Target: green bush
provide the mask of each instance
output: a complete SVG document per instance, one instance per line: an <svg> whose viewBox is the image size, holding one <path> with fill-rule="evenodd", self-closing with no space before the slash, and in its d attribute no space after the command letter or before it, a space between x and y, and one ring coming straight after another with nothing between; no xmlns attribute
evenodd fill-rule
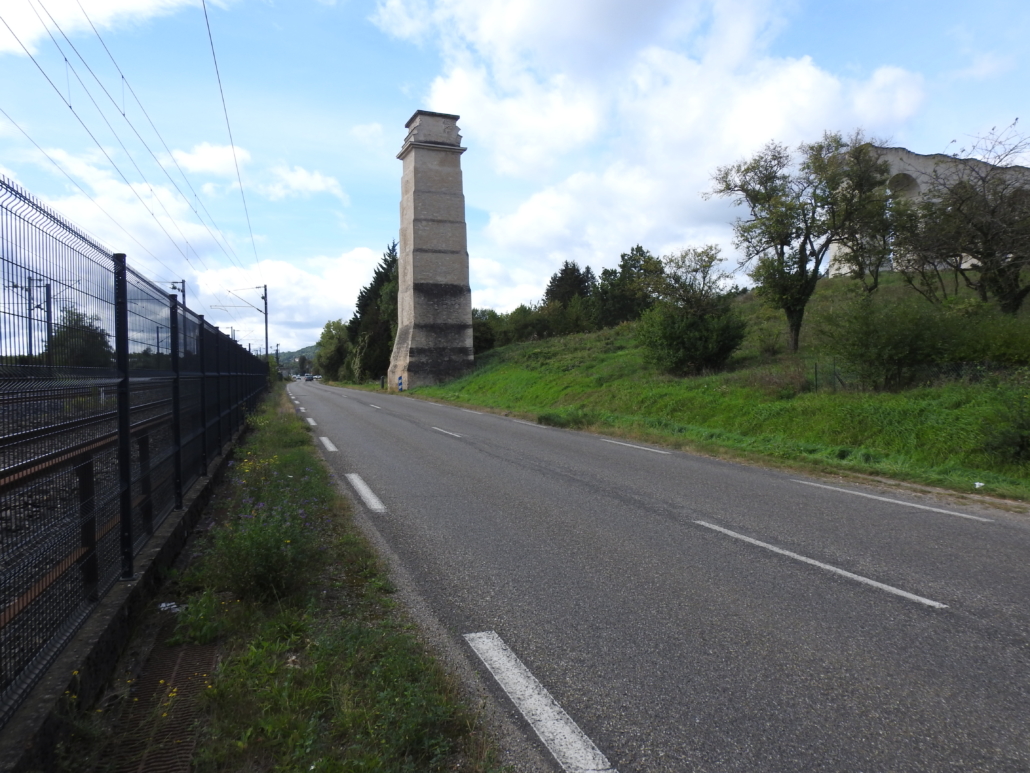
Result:
<svg viewBox="0 0 1030 773"><path fill-rule="evenodd" d="M895 390L910 386L926 373L928 366L948 361L958 346L956 318L946 314L942 308L914 296L889 303L879 303L877 298L863 295L838 305L818 322L819 332L827 350L845 363L848 370L864 388L876 390Z"/></svg>
<svg viewBox="0 0 1030 773"><path fill-rule="evenodd" d="M645 348L648 360L662 371L676 375L689 374L722 367L744 340L746 332L746 323L734 314L727 303L713 304L703 311L692 310L662 301L642 315L637 331L638 339Z"/></svg>
<svg viewBox="0 0 1030 773"><path fill-rule="evenodd" d="M318 555L316 536L312 527L297 513L266 511L260 501L251 512L236 515L216 533L209 565L213 581L219 589L233 592L237 597L260 601L283 599L295 594L307 584Z"/></svg>

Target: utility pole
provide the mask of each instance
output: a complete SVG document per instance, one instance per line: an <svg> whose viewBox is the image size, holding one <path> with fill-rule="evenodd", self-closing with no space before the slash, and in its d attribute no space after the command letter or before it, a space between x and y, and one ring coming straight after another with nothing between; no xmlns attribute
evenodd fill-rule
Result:
<svg viewBox="0 0 1030 773"><path fill-rule="evenodd" d="M169 283L171 289L179 291L181 295L181 304L185 309L186 305L186 280L183 279L178 281L173 281Z"/></svg>
<svg viewBox="0 0 1030 773"><path fill-rule="evenodd" d="M267 363L269 352L268 327L268 295L267 284L263 286L264 293L263 291L262 299L264 302L265 340L265 345L264 354Z"/></svg>
<svg viewBox="0 0 1030 773"><path fill-rule="evenodd" d="M276 359L276 364L277 368L278 368L280 364L279 357L279 346L280 346L277 342L276 349L275 357Z"/></svg>

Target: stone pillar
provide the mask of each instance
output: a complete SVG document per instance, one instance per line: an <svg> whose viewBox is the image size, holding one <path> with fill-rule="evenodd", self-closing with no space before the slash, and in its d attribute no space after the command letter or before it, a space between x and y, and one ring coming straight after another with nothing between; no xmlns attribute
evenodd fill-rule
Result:
<svg viewBox="0 0 1030 773"><path fill-rule="evenodd" d="M396 390L401 377L404 389L438 383L461 375L474 365L469 268L460 157L464 151L456 122L460 116L418 110L405 125L409 132L397 157L403 161L402 194L400 208L398 330L389 371L389 389Z"/></svg>

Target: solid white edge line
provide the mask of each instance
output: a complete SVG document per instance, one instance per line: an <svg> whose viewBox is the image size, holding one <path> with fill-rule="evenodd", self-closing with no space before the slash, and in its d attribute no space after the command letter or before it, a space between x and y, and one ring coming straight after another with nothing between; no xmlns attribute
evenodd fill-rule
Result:
<svg viewBox="0 0 1030 773"><path fill-rule="evenodd" d="M346 474L345 477L349 481L368 508L373 511L378 512L386 512L386 507L378 498L358 474Z"/></svg>
<svg viewBox="0 0 1030 773"><path fill-rule="evenodd" d="M479 415L483 415L483 413L481 412L463 408L459 410L461 410L465 412L473 413Z"/></svg>
<svg viewBox="0 0 1030 773"><path fill-rule="evenodd" d="M334 445L328 437L319 437L320 440L327 451L332 452L337 452L338 448Z"/></svg>
<svg viewBox="0 0 1030 773"><path fill-rule="evenodd" d="M946 609L947 605L940 603L847 571L774 546L746 536L703 521L693 521L699 525L717 531L734 538L791 558L840 575L898 596L938 609Z"/></svg>
<svg viewBox="0 0 1030 773"><path fill-rule="evenodd" d="M533 427L540 428L548 428L543 425L538 424L517 419L513 419L514 422Z"/></svg>
<svg viewBox="0 0 1030 773"><path fill-rule="evenodd" d="M493 630L463 635L466 640L566 773L617 773L608 760L504 642Z"/></svg>
<svg viewBox="0 0 1030 773"><path fill-rule="evenodd" d="M993 522L993 519L975 516L928 506L916 504L837 487L794 479L790 479L797 483L826 489L895 504L954 516L967 519L983 522Z"/></svg>
<svg viewBox="0 0 1030 773"><path fill-rule="evenodd" d="M306 420L310 425L311 426L317 426L316 421L311 418L307 418Z"/></svg>
<svg viewBox="0 0 1030 773"><path fill-rule="evenodd" d="M600 438L604 442L615 444L636 449L648 451L655 453L667 455L671 455L671 452L667 451L650 448L631 444L608 439Z"/></svg>
<svg viewBox="0 0 1030 773"><path fill-rule="evenodd" d="M462 436L458 434L441 429L434 426L430 428L439 432L450 435L454 437L461 438Z"/></svg>

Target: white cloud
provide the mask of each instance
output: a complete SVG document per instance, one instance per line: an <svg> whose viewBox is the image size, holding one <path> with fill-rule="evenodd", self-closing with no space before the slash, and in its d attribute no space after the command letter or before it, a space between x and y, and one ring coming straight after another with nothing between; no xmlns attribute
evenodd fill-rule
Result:
<svg viewBox="0 0 1030 773"><path fill-rule="evenodd" d="M187 172L198 174L209 174L219 176L235 178L237 170L237 162L241 168L252 158L248 150L240 147L228 145L214 145L207 142L203 142L193 147L192 151L173 150L172 154L175 160Z"/></svg>
<svg viewBox="0 0 1030 773"><path fill-rule="evenodd" d="M375 22L395 36L422 41L434 38L445 60L427 95L428 109L458 113L468 152L462 162L467 167L485 154L495 172L532 181L536 190L492 212L485 229L470 234L473 254L491 255L490 260L473 259L471 269L476 303L508 307L539 298L551 273L567 258L599 268L616 264L620 253L639 243L658 253L695 243L719 242L732 259L730 223L734 216L726 202L701 200L715 168L749 155L773 139L792 145L819 137L825 129L889 132L917 114L924 96L922 76L895 66L882 66L865 79L846 78L823 69L809 57L789 58L769 55L769 43L786 22L782 4L766 0L653 0L631 4L607 0L438 0L434 3L381 0ZM384 26L387 18L408 20L392 28Z"/></svg>
<svg viewBox="0 0 1030 773"><path fill-rule="evenodd" d="M290 197L305 196L320 193L328 193L337 197L345 204L349 204L349 199L336 179L316 171L309 171L299 166L278 165L271 170L272 174L275 179L272 183L257 186L258 190L272 200L279 200Z"/></svg>
<svg viewBox="0 0 1030 773"><path fill-rule="evenodd" d="M952 76L959 80L983 81L1008 72L1016 67L1016 59L1013 55L1002 56L994 52L979 52L972 55L972 60L969 66L955 72Z"/></svg>
<svg viewBox="0 0 1030 773"><path fill-rule="evenodd" d="M886 66L878 68L867 83L859 85L855 94L854 102L856 115L865 119L864 125L876 127L896 125L913 116L922 104L924 96L923 81L921 76L893 66Z"/></svg>
<svg viewBox="0 0 1030 773"><path fill-rule="evenodd" d="M197 0L80 0L89 18L85 16L75 0L49 0L45 4L46 9L64 32L70 35L81 32L92 32L89 23L90 19L99 29L111 28L121 24L135 22L172 13L184 7L197 6ZM47 33L29 2L4 3L2 16L23 44L35 55L37 43L47 39ZM0 54L7 53L24 54L23 49L4 26L0 24ZM49 16L40 10L39 15L50 25Z"/></svg>

